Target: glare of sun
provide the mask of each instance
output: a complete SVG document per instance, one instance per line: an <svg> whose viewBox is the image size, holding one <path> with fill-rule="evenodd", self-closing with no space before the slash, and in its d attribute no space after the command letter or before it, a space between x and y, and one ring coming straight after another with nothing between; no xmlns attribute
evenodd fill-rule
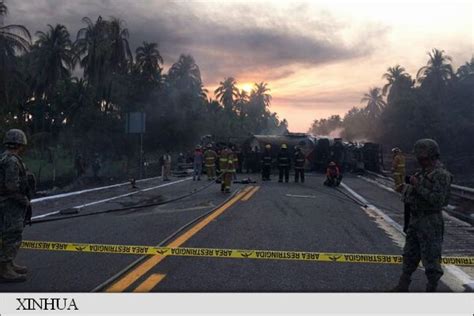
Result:
<svg viewBox="0 0 474 316"><path fill-rule="evenodd" d="M241 89L248 93L250 93L251 92L253 87L252 88L252 84L246 84L248 83L244 84L241 87Z"/></svg>

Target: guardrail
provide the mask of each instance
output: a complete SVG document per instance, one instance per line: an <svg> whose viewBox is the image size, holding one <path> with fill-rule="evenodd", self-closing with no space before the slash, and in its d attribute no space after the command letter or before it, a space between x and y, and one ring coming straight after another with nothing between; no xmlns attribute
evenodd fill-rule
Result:
<svg viewBox="0 0 474 316"><path fill-rule="evenodd" d="M462 186L454 184L452 184L451 187L451 194L456 197L462 199L472 201L474 201L474 188ZM366 172L386 181L388 181L393 184L393 179L389 177L373 172L369 171L368 171Z"/></svg>
<svg viewBox="0 0 474 316"><path fill-rule="evenodd" d="M454 185L451 185L451 194L456 196L462 199L473 201L474 201L474 188L467 187L456 185L452 184Z"/></svg>

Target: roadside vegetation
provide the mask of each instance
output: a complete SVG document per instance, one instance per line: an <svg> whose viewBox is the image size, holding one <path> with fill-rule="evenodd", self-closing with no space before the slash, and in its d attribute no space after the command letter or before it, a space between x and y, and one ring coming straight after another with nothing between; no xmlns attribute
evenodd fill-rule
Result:
<svg viewBox="0 0 474 316"><path fill-rule="evenodd" d="M31 143L27 159L35 173L41 173L40 181L51 181L74 174L73 164L75 155L81 154L89 162L97 152L103 161L119 165L133 166L138 163L139 143L137 135L126 135L125 130L125 117L128 112L145 112L147 129L144 139L144 152L157 155L165 150L178 151L193 147L203 135L217 135L223 139L230 137L245 137L252 133L284 133L287 128L286 120L281 120L268 109L271 101L270 88L266 82L256 83L250 93L237 89L237 80L231 77L223 79L216 91L217 100L209 98L209 92L204 88L199 67L192 56L183 54L173 63L163 60L158 42L145 41L133 51L129 44L129 32L124 21L118 18L99 19L82 18L83 28L74 36L65 25L49 24L35 33L21 25L9 24L8 8L4 2L0 1L0 39L0 134L11 128L22 128L27 134ZM163 66L165 62L172 65L166 71Z"/></svg>

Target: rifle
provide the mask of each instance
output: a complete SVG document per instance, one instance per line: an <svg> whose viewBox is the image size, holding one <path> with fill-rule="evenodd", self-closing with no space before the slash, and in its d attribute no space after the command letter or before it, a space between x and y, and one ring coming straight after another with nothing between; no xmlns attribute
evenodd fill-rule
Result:
<svg viewBox="0 0 474 316"><path fill-rule="evenodd" d="M411 216L411 208L409 203L406 202L408 201L404 201L404 221L403 232L406 234L408 230L410 220ZM410 176L406 176L405 178L405 182L406 184L410 184ZM403 194L407 194L406 190Z"/></svg>
<svg viewBox="0 0 474 316"><path fill-rule="evenodd" d="M34 174L29 172L26 172L26 178L27 178L25 190L25 194L28 200L27 208L25 216L24 223L25 227L27 225L31 226L32 224L32 210L31 201L32 197L36 190L36 180Z"/></svg>

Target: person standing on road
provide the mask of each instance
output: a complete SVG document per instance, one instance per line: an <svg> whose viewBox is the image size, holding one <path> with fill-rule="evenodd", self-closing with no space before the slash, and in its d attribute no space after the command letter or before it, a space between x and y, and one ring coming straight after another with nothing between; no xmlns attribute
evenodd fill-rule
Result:
<svg viewBox="0 0 474 316"><path fill-rule="evenodd" d="M193 177L193 181L195 181L197 179L199 182L201 179L202 170L203 162L203 155L202 150L200 145L197 145L195 149L194 155L193 158L193 171L194 169Z"/></svg>
<svg viewBox="0 0 474 316"><path fill-rule="evenodd" d="M233 166L233 167L235 170L232 174L232 178L233 180L237 180L237 171L238 167L241 162L239 159L237 155L236 147L235 146L231 146L230 149L230 154L229 158L232 160Z"/></svg>
<svg viewBox="0 0 474 316"><path fill-rule="evenodd" d="M286 144L282 144L281 147L280 151L277 158L278 162L279 174L279 181L277 182L283 182L283 174L285 178L285 182L288 183L289 181L289 174L291 157L288 151L288 148Z"/></svg>
<svg viewBox="0 0 474 316"><path fill-rule="evenodd" d="M295 183L298 183L300 178L301 178L301 182L304 183L305 182L305 178L304 169L306 158L304 154L299 146L296 146L295 149L294 159L295 179Z"/></svg>
<svg viewBox="0 0 474 316"><path fill-rule="evenodd" d="M11 129L6 134L3 142L7 150L0 157L0 282L21 282L26 280L27 268L19 265L14 262L22 241L22 237L24 226L31 222L31 218L32 214L30 201L31 195L34 190L35 183L33 175L28 172L21 157L26 148L27 140L25 133L18 129Z"/></svg>
<svg viewBox="0 0 474 316"><path fill-rule="evenodd" d="M453 177L445 168L439 160L440 152L437 142L431 139L419 139L414 146L414 153L422 170L409 178L409 184L404 185L403 192L403 202L409 206L410 218L406 234L406 240L403 252L403 259L402 274L397 285L392 291L407 292L411 281L411 276L416 270L421 260L424 267L427 281L426 292L435 292L443 272L441 265L441 258L444 229L444 222L442 212L442 208L448 204L451 184Z"/></svg>
<svg viewBox="0 0 474 316"><path fill-rule="evenodd" d="M266 143L264 152L263 152L261 161L262 167L262 181L270 181L271 168L272 162L271 145Z"/></svg>
<svg viewBox="0 0 474 316"><path fill-rule="evenodd" d="M219 157L219 166L220 174L221 192L226 192L227 187L228 188L230 193L230 184L232 180L232 173L231 175L230 170L234 166L230 164L233 163L230 150L229 150L227 145L223 145L225 146L220 150ZM231 161L231 163L228 162Z"/></svg>
<svg viewBox="0 0 474 316"><path fill-rule="evenodd" d="M217 153L213 150L212 145L213 144L209 144L208 143L206 152L204 154L206 171L208 179L208 181L212 181L215 180L216 174L216 167Z"/></svg>
<svg viewBox="0 0 474 316"><path fill-rule="evenodd" d="M230 192L232 181L236 172L236 157L233 151L229 149L226 149L227 162L226 165L225 170L223 174L223 178L221 191L223 191L226 193L230 193Z"/></svg>
<svg viewBox="0 0 474 316"><path fill-rule="evenodd" d="M92 165L92 169L95 180L99 178L99 173L102 166L101 167L101 163L99 153L95 153L94 158Z"/></svg>
<svg viewBox="0 0 474 316"><path fill-rule="evenodd" d="M406 172L405 161L405 157L402 152L400 148L396 147L392 149L393 156L391 172L392 170L392 172L395 185L395 191L400 192L402 191Z"/></svg>
<svg viewBox="0 0 474 316"><path fill-rule="evenodd" d="M170 181L171 171L171 165L172 161L171 156L169 151L168 149L164 155L163 155L161 159L162 161L162 180L165 181Z"/></svg>
<svg viewBox="0 0 474 316"><path fill-rule="evenodd" d="M82 155L80 154L76 154L75 160L74 165L75 163L76 174L77 178L79 178L85 174L85 169L86 169L84 160Z"/></svg>

